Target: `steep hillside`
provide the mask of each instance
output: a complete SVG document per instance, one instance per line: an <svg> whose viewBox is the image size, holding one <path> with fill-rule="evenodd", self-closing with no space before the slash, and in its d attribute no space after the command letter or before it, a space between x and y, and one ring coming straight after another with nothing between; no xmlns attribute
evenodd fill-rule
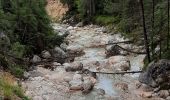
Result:
<svg viewBox="0 0 170 100"><path fill-rule="evenodd" d="M51 15L51 18L55 21L61 19L63 16L68 10L68 9L67 5L63 5L60 1L61 0L47 0L48 4L47 3L46 9L49 15L50 17Z"/></svg>

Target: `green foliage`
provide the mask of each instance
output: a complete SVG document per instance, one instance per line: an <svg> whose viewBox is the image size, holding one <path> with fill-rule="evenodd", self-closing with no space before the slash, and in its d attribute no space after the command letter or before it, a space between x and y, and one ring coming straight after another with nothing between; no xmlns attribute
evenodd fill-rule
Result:
<svg viewBox="0 0 170 100"><path fill-rule="evenodd" d="M14 56L20 58L24 57L25 51L25 45L22 45L18 42L14 43L11 47L11 52L14 54L12 55L16 55Z"/></svg>
<svg viewBox="0 0 170 100"><path fill-rule="evenodd" d="M25 69L23 69L23 66L16 64L9 64L9 69L13 75L14 75L19 78L22 78L24 74Z"/></svg>
<svg viewBox="0 0 170 100"><path fill-rule="evenodd" d="M114 16L110 16L100 15L99 16L95 16L94 18L96 23L102 25L106 25L113 24L117 19L116 20Z"/></svg>
<svg viewBox="0 0 170 100"><path fill-rule="evenodd" d="M45 38L49 35L54 34L54 33L50 24L51 23L49 18L47 14L46 13L45 7L46 3L46 0L33 0L29 1L25 0L11 0L5 1L7 0L1 0L0 7L0 29L1 33L3 31L9 37L12 44L18 42L22 45L24 45L29 48L33 50L30 51L35 51L36 53L38 49L39 51L39 52L45 48L43 47L47 47L49 43L47 42Z"/></svg>
<svg viewBox="0 0 170 100"><path fill-rule="evenodd" d="M10 99L11 100L15 100L13 99L17 97L14 96L16 96L22 99L23 100L31 100L29 98L24 95L24 91L19 87L11 84L11 83L8 82L8 80L6 80L2 77L0 77L0 92L4 94L0 94L1 95L2 95L6 98Z"/></svg>

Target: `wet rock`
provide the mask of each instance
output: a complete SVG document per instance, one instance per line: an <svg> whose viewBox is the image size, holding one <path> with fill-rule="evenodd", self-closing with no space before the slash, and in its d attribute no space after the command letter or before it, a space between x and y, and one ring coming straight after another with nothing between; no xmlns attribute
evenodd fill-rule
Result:
<svg viewBox="0 0 170 100"><path fill-rule="evenodd" d="M161 90L158 92L158 96L162 98L166 98L170 95L169 94L168 90Z"/></svg>
<svg viewBox="0 0 170 100"><path fill-rule="evenodd" d="M99 88L98 90L97 88L97 94L100 95L105 95L105 90Z"/></svg>
<svg viewBox="0 0 170 100"><path fill-rule="evenodd" d="M116 45L110 45L106 46L106 57L112 57L110 56L120 55L120 48Z"/></svg>
<svg viewBox="0 0 170 100"><path fill-rule="evenodd" d="M80 62L74 62L70 64L67 64L65 67L65 69L67 72L72 71L78 71L83 69L83 64Z"/></svg>
<svg viewBox="0 0 170 100"><path fill-rule="evenodd" d="M44 50L44 52L43 50L41 54L42 56L42 57L46 59L51 58L51 55L49 51Z"/></svg>
<svg viewBox="0 0 170 100"><path fill-rule="evenodd" d="M115 84L116 87L124 91L127 91L128 89L128 84L124 83L119 83Z"/></svg>
<svg viewBox="0 0 170 100"><path fill-rule="evenodd" d="M170 87L170 83L169 85L170 79L170 60L169 60L162 59L162 60L157 61L159 62L151 62L148 66L145 72L141 74L140 73L139 80L140 82L144 83L153 87L161 86L160 87L161 89L168 88Z"/></svg>
<svg viewBox="0 0 170 100"><path fill-rule="evenodd" d="M33 63L37 63L41 62L41 58L37 55L34 55L32 61Z"/></svg>

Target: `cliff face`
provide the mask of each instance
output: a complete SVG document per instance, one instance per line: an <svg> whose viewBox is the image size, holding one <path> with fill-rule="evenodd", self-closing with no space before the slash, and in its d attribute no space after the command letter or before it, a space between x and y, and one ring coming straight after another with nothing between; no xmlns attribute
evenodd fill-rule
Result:
<svg viewBox="0 0 170 100"><path fill-rule="evenodd" d="M63 16L65 14L67 14L65 13L69 10L68 9L67 5L63 5L60 1L61 0L47 0L48 3L46 7L47 12L51 18L55 21L56 21L60 20Z"/></svg>

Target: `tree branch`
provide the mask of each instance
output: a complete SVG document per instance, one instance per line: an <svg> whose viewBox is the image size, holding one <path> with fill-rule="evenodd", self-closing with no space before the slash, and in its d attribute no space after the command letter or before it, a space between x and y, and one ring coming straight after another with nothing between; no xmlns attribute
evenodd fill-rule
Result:
<svg viewBox="0 0 170 100"><path fill-rule="evenodd" d="M115 72L111 73L107 72L94 72L92 73L101 74L131 74L138 73L142 73L144 71L123 71L121 72Z"/></svg>

